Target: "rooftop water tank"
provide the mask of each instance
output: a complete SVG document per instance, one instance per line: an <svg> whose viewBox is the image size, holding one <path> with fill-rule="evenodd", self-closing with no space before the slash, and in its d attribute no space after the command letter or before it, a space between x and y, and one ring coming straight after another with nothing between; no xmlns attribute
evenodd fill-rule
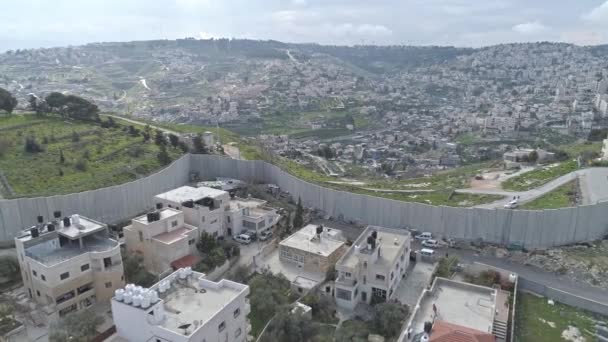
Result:
<svg viewBox="0 0 608 342"><path fill-rule="evenodd" d="M133 294L130 292L125 292L123 297L124 299L124 303L128 304L132 303L133 299Z"/></svg>
<svg viewBox="0 0 608 342"><path fill-rule="evenodd" d="M137 285L130 283L132 284L127 284L125 287L125 291L133 291L133 288Z"/></svg>
<svg viewBox="0 0 608 342"><path fill-rule="evenodd" d="M72 214L72 222L75 226L76 225L80 224L80 216L78 214L74 214L73 216Z"/></svg>
<svg viewBox="0 0 608 342"><path fill-rule="evenodd" d="M517 279L517 275L512 273L509 276L509 282L511 283L515 283L516 279Z"/></svg>
<svg viewBox="0 0 608 342"><path fill-rule="evenodd" d="M115 299L119 301L122 301L124 296L125 291L122 289L119 289L115 290Z"/></svg>
<svg viewBox="0 0 608 342"><path fill-rule="evenodd" d="M148 297L143 297L141 301L141 307L144 308L148 308L150 305L150 298Z"/></svg>
<svg viewBox="0 0 608 342"><path fill-rule="evenodd" d="M155 303L159 301L159 299L158 294L156 290L150 290L150 299L152 303Z"/></svg>
<svg viewBox="0 0 608 342"><path fill-rule="evenodd" d="M133 296L133 306L137 306L136 307L141 305L142 297L141 295L137 295Z"/></svg>

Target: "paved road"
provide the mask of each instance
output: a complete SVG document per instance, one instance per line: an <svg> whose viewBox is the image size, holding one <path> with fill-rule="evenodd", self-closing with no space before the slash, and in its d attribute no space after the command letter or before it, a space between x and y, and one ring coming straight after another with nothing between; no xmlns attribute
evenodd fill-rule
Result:
<svg viewBox="0 0 608 342"><path fill-rule="evenodd" d="M520 198L519 203L522 204L533 200L579 177L586 180L582 183L583 204L593 204L599 201L608 199L608 168L589 168L575 171L559 177L537 188L526 191L513 191L482 189L460 189L455 191L460 193L483 194L492 194L505 196L505 198L494 202L476 206L482 208L501 208L516 196Z"/></svg>
<svg viewBox="0 0 608 342"><path fill-rule="evenodd" d="M148 122L145 122L127 118L121 116L110 114L99 114L102 116L112 117L118 119L134 124L139 125L149 125L151 128L161 130L159 131L165 132L170 134L181 135L181 133L157 126L153 124L149 124Z"/></svg>
<svg viewBox="0 0 608 342"><path fill-rule="evenodd" d="M573 280L564 275L555 274L535 267L512 262L502 259L494 257L476 255L475 251L454 249L448 249L448 253L458 257L462 262L467 263L478 262L504 269L518 274L522 277L532 281L586 298L608 304L608 291L591 285ZM439 251L445 252L444 249Z"/></svg>

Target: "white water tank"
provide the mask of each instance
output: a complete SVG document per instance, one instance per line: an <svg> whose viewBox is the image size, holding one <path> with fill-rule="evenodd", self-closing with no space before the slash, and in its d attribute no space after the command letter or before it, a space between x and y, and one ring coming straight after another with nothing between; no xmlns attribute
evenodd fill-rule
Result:
<svg viewBox="0 0 608 342"><path fill-rule="evenodd" d="M125 287L125 291L133 291L133 289L135 286L135 284L130 283L132 284L127 284Z"/></svg>
<svg viewBox="0 0 608 342"><path fill-rule="evenodd" d="M515 283L516 279L517 279L517 275L512 273L509 276L509 282L511 283Z"/></svg>
<svg viewBox="0 0 608 342"><path fill-rule="evenodd" d="M185 279L187 276L187 270L185 268L181 268L178 273L179 273L179 278L181 279Z"/></svg>
<svg viewBox="0 0 608 342"><path fill-rule="evenodd" d="M146 296L147 297L143 297L141 301L141 307L143 308L147 308L149 307L151 303L150 302L150 298Z"/></svg>
<svg viewBox="0 0 608 342"><path fill-rule="evenodd" d="M128 304L132 303L133 299L133 294L129 291L128 291L124 293L124 303Z"/></svg>
<svg viewBox="0 0 608 342"><path fill-rule="evenodd" d="M133 296L133 306L135 306L137 307L141 305L142 300L142 296L138 294L138 295Z"/></svg>
<svg viewBox="0 0 608 342"><path fill-rule="evenodd" d="M136 294L141 294L143 290L144 289L140 286L136 286L133 291L135 295Z"/></svg>
<svg viewBox="0 0 608 342"><path fill-rule="evenodd" d="M162 305L157 305L153 312L155 325L156 324L161 324L164 319L164 306Z"/></svg>
<svg viewBox="0 0 608 342"><path fill-rule="evenodd" d="M74 214L73 216L72 214L71 220L72 218L72 222L75 226L76 225L80 224L80 216L78 214Z"/></svg>
<svg viewBox="0 0 608 342"><path fill-rule="evenodd" d="M193 272L191 267L186 267L186 271L188 276L192 274Z"/></svg>
<svg viewBox="0 0 608 342"><path fill-rule="evenodd" d="M155 303L159 301L159 299L158 294L156 290L150 290L150 299L151 303Z"/></svg>
<svg viewBox="0 0 608 342"><path fill-rule="evenodd" d="M115 299L119 301L122 301L124 296L124 292L126 292L122 289L118 289L116 290L115 291Z"/></svg>

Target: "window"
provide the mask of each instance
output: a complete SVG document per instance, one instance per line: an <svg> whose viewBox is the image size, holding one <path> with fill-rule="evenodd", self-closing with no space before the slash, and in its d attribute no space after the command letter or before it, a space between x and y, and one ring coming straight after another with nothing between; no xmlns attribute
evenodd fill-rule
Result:
<svg viewBox="0 0 608 342"><path fill-rule="evenodd" d="M238 328L235 332L235 338L240 336L242 332L241 328Z"/></svg>
<svg viewBox="0 0 608 342"><path fill-rule="evenodd" d="M358 293L358 288L356 288L354 292L354 297L356 300Z"/></svg>
<svg viewBox="0 0 608 342"><path fill-rule="evenodd" d="M139 239L140 242L143 242L143 233L142 231L138 231Z"/></svg>
<svg viewBox="0 0 608 342"><path fill-rule="evenodd" d="M349 301L351 300L351 295L352 295L351 291L339 288L336 288L336 296L337 298Z"/></svg>
<svg viewBox="0 0 608 342"><path fill-rule="evenodd" d="M364 274L363 279L363 284L366 284L366 277Z"/></svg>
<svg viewBox="0 0 608 342"><path fill-rule="evenodd" d="M235 319L236 318L240 315L240 308L238 308L234 311L233 315Z"/></svg>
<svg viewBox="0 0 608 342"><path fill-rule="evenodd" d="M231 218L230 216L227 216L227 222L230 223L231 221L230 222Z"/></svg>
<svg viewBox="0 0 608 342"><path fill-rule="evenodd" d="M172 221L171 225L172 227L176 227L178 225L178 221L176 220L174 221Z"/></svg>
<svg viewBox="0 0 608 342"><path fill-rule="evenodd" d="M218 331L221 332L225 329L226 325L224 321L220 323L218 327Z"/></svg>
<svg viewBox="0 0 608 342"><path fill-rule="evenodd" d="M363 267L366 268L367 268L367 262L366 260L363 264Z"/></svg>
<svg viewBox="0 0 608 342"><path fill-rule="evenodd" d="M391 272L391 280L394 279L394 274L395 273Z"/></svg>
<svg viewBox="0 0 608 342"><path fill-rule="evenodd" d="M40 297L41 295L39 290L36 290L37 296Z"/></svg>
<svg viewBox="0 0 608 342"><path fill-rule="evenodd" d="M384 281L385 280L385 276L380 274L376 274L376 280Z"/></svg>
<svg viewBox="0 0 608 342"><path fill-rule="evenodd" d="M374 288L372 288L372 296L382 300L386 301L387 297L387 291L382 289Z"/></svg>
<svg viewBox="0 0 608 342"><path fill-rule="evenodd" d="M112 286L112 282L106 282L105 285L106 288L111 288Z"/></svg>
<svg viewBox="0 0 608 342"><path fill-rule="evenodd" d="M69 272L64 272L66 273L62 273L60 276L60 279L63 280L69 278Z"/></svg>
<svg viewBox="0 0 608 342"><path fill-rule="evenodd" d="M202 216L202 221L204 224L205 220L205 216Z"/></svg>
<svg viewBox="0 0 608 342"><path fill-rule="evenodd" d="M188 242L189 245L193 245L195 243L195 239L190 239Z"/></svg>
<svg viewBox="0 0 608 342"><path fill-rule="evenodd" d="M344 272L344 276L347 278L349 278L353 275L349 272Z"/></svg>
<svg viewBox="0 0 608 342"><path fill-rule="evenodd" d="M34 270L32 270L33 277L34 275L36 277L37 276L37 272Z"/></svg>
<svg viewBox="0 0 608 342"><path fill-rule="evenodd" d="M45 275L41 274L41 279L44 281L46 281L46 279Z"/></svg>
<svg viewBox="0 0 608 342"><path fill-rule="evenodd" d="M81 266L81 270L82 272L87 271L90 267L90 265L89 264L85 264Z"/></svg>

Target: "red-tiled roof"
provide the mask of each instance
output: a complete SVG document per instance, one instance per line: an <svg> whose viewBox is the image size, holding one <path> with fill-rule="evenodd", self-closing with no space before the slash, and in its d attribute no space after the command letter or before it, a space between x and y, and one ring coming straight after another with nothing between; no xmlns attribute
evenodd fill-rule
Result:
<svg viewBox="0 0 608 342"><path fill-rule="evenodd" d="M183 257L178 259L171 262L171 266L175 269L177 269L187 267L191 267L195 265L198 260L197 256L191 255L187 255Z"/></svg>
<svg viewBox="0 0 608 342"><path fill-rule="evenodd" d="M438 320L433 325L430 338L430 342L495 342L495 337L494 335L477 330L446 322Z"/></svg>

